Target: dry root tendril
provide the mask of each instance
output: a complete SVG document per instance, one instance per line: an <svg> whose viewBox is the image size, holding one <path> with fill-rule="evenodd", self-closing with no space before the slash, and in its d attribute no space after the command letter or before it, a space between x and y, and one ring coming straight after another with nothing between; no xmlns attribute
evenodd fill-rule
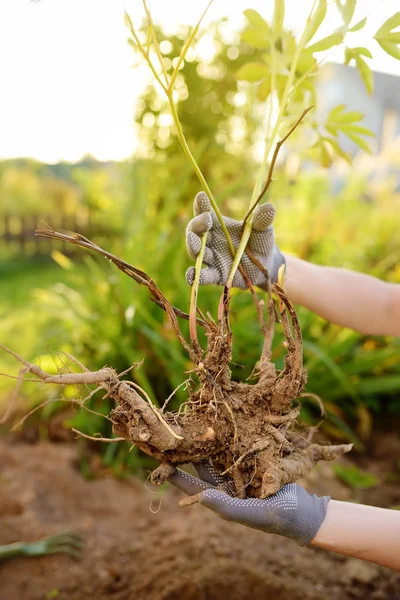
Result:
<svg viewBox="0 0 400 600"><path fill-rule="evenodd" d="M294 433L299 413L298 407L291 406L294 400L302 396L307 377L302 361L302 341L300 327L296 313L285 292L280 286L275 285L273 291L278 296L281 320L285 334L287 351L282 372L277 372L265 350L258 364L258 381L254 385L232 381L229 368L232 352L232 333L227 327L226 316L219 326L210 320L202 320L207 330L208 348L207 354L199 347L191 349L190 355L197 358L197 366L194 372L200 384L196 391L190 390L188 399L176 413L157 408L143 389L129 381L122 381L112 368L104 368L96 372L48 374L10 351L24 366L24 372L30 372L45 383L70 384L95 384L104 388L107 396L114 399L116 406L110 413L115 436L129 441L162 463L152 476L153 483L163 484L178 464L211 460L216 470L233 480L237 496L266 497L275 493L285 484L303 477L321 460L331 460L350 450L352 445L327 446L315 445ZM151 280L151 293L159 297L155 284ZM177 314L165 305L166 301L162 295L165 312ZM191 498L184 505L192 504L199 499Z"/></svg>

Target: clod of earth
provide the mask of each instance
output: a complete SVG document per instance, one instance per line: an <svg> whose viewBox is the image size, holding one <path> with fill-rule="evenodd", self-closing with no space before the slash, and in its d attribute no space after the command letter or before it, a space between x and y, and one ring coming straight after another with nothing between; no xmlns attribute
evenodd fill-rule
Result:
<svg viewBox="0 0 400 600"><path fill-rule="evenodd" d="M46 228L38 231L39 235L63 240L94 250L111 260L118 268L149 289L154 301L165 310L178 337L196 366L195 372L199 383L196 391L187 386L189 398L180 407L178 412L165 411L156 407L145 392L133 382L122 380L112 368L104 368L96 372L73 373L49 375L38 367L28 363L13 353L24 365L24 372L29 371L47 383L70 384L94 383L103 387L116 404L110 415L116 435L133 443L144 452L160 461L161 465L152 473L152 482L162 485L179 464L212 460L215 470L233 480L237 497L250 496L264 498L276 493L284 484L293 482L306 475L319 460L331 460L349 451L353 445L316 445L295 432L300 410L293 402L302 396L307 377L302 358L302 336L299 322L294 308L282 287L276 283L271 290L275 295L286 340L284 344L287 350L282 371L278 371L270 359L274 317L274 302L270 293L268 306L269 324L261 323L265 339L262 356L255 368L259 380L254 385L232 381L229 366L232 354L232 335L229 325L229 295L225 290L222 316L217 325L210 317L203 317L197 321L206 331L208 345L206 353L196 341L190 345L185 341L180 331L177 318L189 316L170 305L151 278L141 271L98 247L79 235L68 236ZM258 315L263 314L258 304Z"/></svg>

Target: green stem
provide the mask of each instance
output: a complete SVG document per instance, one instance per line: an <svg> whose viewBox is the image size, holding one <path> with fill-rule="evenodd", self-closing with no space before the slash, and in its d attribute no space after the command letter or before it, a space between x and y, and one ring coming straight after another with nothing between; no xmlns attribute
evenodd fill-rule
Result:
<svg viewBox="0 0 400 600"><path fill-rule="evenodd" d="M155 78L165 92L167 94L167 88L162 81L157 72L153 64L150 59L149 55L141 43L135 31L131 20L127 12L125 12L125 21L133 37L135 42L150 68Z"/></svg>
<svg viewBox="0 0 400 600"><path fill-rule="evenodd" d="M195 278L192 285L191 291L191 295L189 317L189 322L190 338L192 342L196 343L198 342L196 325L197 323L197 300L200 277L204 254L206 246L207 236L208 232L205 232L201 239L201 246L200 251L197 257L195 267Z"/></svg>
<svg viewBox="0 0 400 600"><path fill-rule="evenodd" d="M196 25L192 30L182 49L176 65L172 74L170 83L169 87L171 90L173 86L179 71L180 66L193 40L199 29L201 23L208 10L214 0L210 0L207 6Z"/></svg>
<svg viewBox="0 0 400 600"><path fill-rule="evenodd" d="M235 254L235 250L233 246L231 238L224 221L206 180L202 172L192 154L185 138L174 101L172 95L172 91L169 91L167 94L174 123L176 128L179 141L187 158L200 182L202 188L207 194L210 200L212 207L216 214L219 222L226 238L232 255L233 257Z"/></svg>
<svg viewBox="0 0 400 600"><path fill-rule="evenodd" d="M267 142L262 162L259 169L250 204L250 208L252 208L258 196L265 174L268 159L271 149L280 127L284 113L287 107L287 103L291 90L296 70L300 56L307 42L308 30L308 26L314 7L314 5L308 17L306 25L303 31L298 45L296 49L290 71L288 76L280 105L280 109L278 115L273 131Z"/></svg>
<svg viewBox="0 0 400 600"><path fill-rule="evenodd" d="M265 149L263 159L258 172L250 203L250 209L252 212L258 202L260 191L267 167L267 162L275 139L278 133L287 104L293 83L298 62L302 51L307 43L308 24L315 6L313 6L308 18L295 53L280 105L280 108L276 122L271 134L268 138ZM242 234L240 243L235 256L227 283L227 285L231 285L236 271L247 246L252 230L252 218L249 218L245 224ZM273 107L271 99L271 112ZM274 78L275 83L275 75L273 72Z"/></svg>
<svg viewBox="0 0 400 600"><path fill-rule="evenodd" d="M167 89L169 87L169 83L168 76L166 71L164 61L160 49L156 33L152 19L145 0L143 0L143 4L148 22L151 34L157 55L166 84Z"/></svg>

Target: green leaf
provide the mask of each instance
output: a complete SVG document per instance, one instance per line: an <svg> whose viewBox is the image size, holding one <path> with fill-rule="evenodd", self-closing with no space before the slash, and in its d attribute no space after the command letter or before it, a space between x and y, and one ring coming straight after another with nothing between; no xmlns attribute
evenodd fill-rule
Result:
<svg viewBox="0 0 400 600"><path fill-rule="evenodd" d="M250 82L254 82L259 81L263 79L269 75L269 70L268 66L262 63L251 62L243 65L236 73L236 78L240 80L244 80Z"/></svg>
<svg viewBox="0 0 400 600"><path fill-rule="evenodd" d="M351 442L355 445L355 447L361 451L364 449L364 445L360 439L356 434L345 422L345 421L331 411L327 410L327 420L331 423L333 423L336 429L340 432Z"/></svg>
<svg viewBox="0 0 400 600"><path fill-rule="evenodd" d="M348 25L351 21L353 17L356 5L356 0L347 0L343 5L340 0L334 0L336 1L336 5L340 13L345 24Z"/></svg>
<svg viewBox="0 0 400 600"><path fill-rule="evenodd" d="M362 55L372 59L372 55L368 48L364 47L355 47L353 48L345 47L345 64L349 64L353 59L356 60L358 55Z"/></svg>
<svg viewBox="0 0 400 600"><path fill-rule="evenodd" d="M369 58L373 58L371 53L367 48L363 47L355 47L353 49L356 54L363 55Z"/></svg>
<svg viewBox="0 0 400 600"><path fill-rule="evenodd" d="M400 43L400 32L393 31L395 28L400 27L400 11L387 20L378 30L375 35L374 38L385 52L395 58L400 60L400 48L396 45Z"/></svg>
<svg viewBox="0 0 400 600"><path fill-rule="evenodd" d="M354 53L354 49L346 47L345 48L345 64L348 65L351 61L351 60L355 58Z"/></svg>
<svg viewBox="0 0 400 600"><path fill-rule="evenodd" d="M329 143L336 153L338 155L345 160L348 164L352 164L352 162L350 154L342 149L339 144L338 141L332 138L325 137L323 138L325 142Z"/></svg>
<svg viewBox="0 0 400 600"><path fill-rule="evenodd" d="M327 121L338 124L343 123L349 123L363 120L363 113L355 111L344 112L346 105L342 104L333 108L328 115Z"/></svg>
<svg viewBox="0 0 400 600"><path fill-rule="evenodd" d="M280 37L283 29L283 25L285 14L285 0L275 0L274 5L274 11L272 25L272 35L275 40Z"/></svg>
<svg viewBox="0 0 400 600"><path fill-rule="evenodd" d="M278 74L276 78L276 89L279 101L281 101L285 90L288 77L287 75L282 74Z"/></svg>
<svg viewBox="0 0 400 600"><path fill-rule="evenodd" d="M356 134L364 135L372 137L376 137L374 136L376 135L367 128L359 125L351 124L342 124L338 126L340 130L346 133L348 132L352 132Z"/></svg>
<svg viewBox="0 0 400 600"><path fill-rule="evenodd" d="M322 142L320 145L320 155L321 163L324 168L328 168L330 167L332 163L332 159L329 151L326 145Z"/></svg>
<svg viewBox="0 0 400 600"><path fill-rule="evenodd" d="M330 134L336 137L338 136L338 129L337 127L330 124L331 123L327 123L326 122L325 127Z"/></svg>
<svg viewBox="0 0 400 600"><path fill-rule="evenodd" d="M355 59L357 68L363 80L367 90L370 95L372 94L374 86L373 74L369 66L362 57L357 55Z"/></svg>
<svg viewBox="0 0 400 600"><path fill-rule="evenodd" d="M303 75L305 73L313 70L313 69L317 64L317 60L313 55L311 50L310 52L308 47L301 52L296 69L296 73Z"/></svg>
<svg viewBox="0 0 400 600"><path fill-rule="evenodd" d="M347 485L352 488L359 489L367 489L375 486L379 484L380 480L374 475L361 470L354 465L350 465L334 464L332 467L337 477L343 481Z"/></svg>
<svg viewBox="0 0 400 600"><path fill-rule="evenodd" d="M256 48L261 48L265 49L270 47L270 39L269 32L265 32L263 29L257 28L249 28L241 33L241 38L243 41Z"/></svg>
<svg viewBox="0 0 400 600"><path fill-rule="evenodd" d="M319 0L318 6L314 14L311 18L307 23L305 31L306 32L305 37L305 44L307 44L313 37L316 33L324 19L326 15L327 7L326 0Z"/></svg>
<svg viewBox="0 0 400 600"><path fill-rule="evenodd" d="M263 30L268 36L269 30L269 25L264 19L256 10L252 9L246 9L243 13L248 20L251 26L255 28Z"/></svg>
<svg viewBox="0 0 400 600"><path fill-rule="evenodd" d="M347 137L348 137L354 141L359 147L365 151L370 154L372 153L371 149L368 143L362 138L358 135L348 132L344 132Z"/></svg>
<svg viewBox="0 0 400 600"><path fill-rule="evenodd" d="M311 52L316 52L325 51L336 45L340 44L343 41L344 35L341 31L330 35L315 43L306 49L313 51Z"/></svg>
<svg viewBox="0 0 400 600"><path fill-rule="evenodd" d="M382 42L377 40L382 49L388 54L397 59L400 60L400 49L396 44L392 43Z"/></svg>
<svg viewBox="0 0 400 600"><path fill-rule="evenodd" d="M392 32L390 33L382 36L376 37L375 38L379 43L384 42L398 44L400 43L400 32Z"/></svg>
<svg viewBox="0 0 400 600"><path fill-rule="evenodd" d="M368 378L364 378L359 382L358 387L360 394L364 395L368 395L376 393L394 393L400 391L400 376L376 376Z"/></svg>
<svg viewBox="0 0 400 600"><path fill-rule="evenodd" d="M319 359L331 373L346 394L352 397L354 401L358 401L358 393L351 381L342 370L330 357L325 351L316 344L305 339L303 345L305 353L310 353Z"/></svg>
<svg viewBox="0 0 400 600"><path fill-rule="evenodd" d="M374 37L376 40L377 38L378 37L383 36L388 33L394 29L398 27L400 27L400 12L397 12L381 25L381 26L376 33Z"/></svg>
<svg viewBox="0 0 400 600"><path fill-rule="evenodd" d="M350 32L356 32L361 30L365 25L367 21L367 17L365 17L348 30Z"/></svg>
<svg viewBox="0 0 400 600"><path fill-rule="evenodd" d="M271 91L271 87L270 80L269 78L265 78L260 84L257 91L257 96L258 100L263 101L267 100L266 99L269 95Z"/></svg>

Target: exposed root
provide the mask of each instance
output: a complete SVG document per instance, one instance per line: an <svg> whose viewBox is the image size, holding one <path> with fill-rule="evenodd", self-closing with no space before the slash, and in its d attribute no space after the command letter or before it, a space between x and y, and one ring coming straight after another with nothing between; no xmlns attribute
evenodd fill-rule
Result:
<svg viewBox="0 0 400 600"><path fill-rule="evenodd" d="M250 496L265 497L275 493L285 484L305 476L319 460L331 460L350 450L352 445L324 446L313 444L295 430L300 410L292 405L296 399L310 395L303 393L307 378L302 359L302 335L297 315L284 289L278 284L269 287L268 302L269 325L264 328L264 347L257 367L258 381L254 384L234 382L231 378L232 334L229 324L229 289L224 290L220 323L216 323L209 314L206 318L198 309L201 323L206 329L208 344L206 353L194 341L191 346L183 339L177 321L178 310L169 304L152 279L143 272L105 251L81 236L72 237L57 233L50 229L41 229L40 235L68 241L96 251L110 260L136 281L148 288L155 302L166 311L176 334L195 364L194 373L198 381L197 390L186 380L178 388L186 384L189 396L176 413L165 410L176 389L160 409L154 405L147 393L134 382L124 380L111 368L105 367L92 373L83 364L70 357L81 369L82 373L72 373L65 364L63 371L55 375L48 374L39 367L29 363L13 352L0 346L23 364L23 371L17 379L20 386L24 373L30 372L46 384L96 385L96 390L103 388L106 396L114 399L115 407L109 415L116 438L103 439L94 437L96 441L112 442L124 438L163 464L152 474L152 482L160 484L166 481L177 465L210 460L217 472L230 478L238 497ZM275 304L271 293L276 295L280 320L284 331L286 352L283 371L277 371L271 360L271 345L275 319ZM199 500L194 497L184 502L185 506ZM263 303L258 303L258 309L264 309Z"/></svg>
<svg viewBox="0 0 400 600"><path fill-rule="evenodd" d="M311 445L308 449L301 451L295 452L288 457L282 459L280 463L280 469L274 469L264 477L261 492L261 496L266 497L276 493L281 487L287 483L295 481L307 475L319 460L332 460L351 450L353 446L351 443L347 445L327 446Z"/></svg>
<svg viewBox="0 0 400 600"><path fill-rule="evenodd" d="M74 428L70 429L79 436L92 441L97 441L109 443L114 443L122 441L125 441L125 439L120 437L110 438L106 438L100 435L96 436L92 436L85 434L82 432Z"/></svg>

